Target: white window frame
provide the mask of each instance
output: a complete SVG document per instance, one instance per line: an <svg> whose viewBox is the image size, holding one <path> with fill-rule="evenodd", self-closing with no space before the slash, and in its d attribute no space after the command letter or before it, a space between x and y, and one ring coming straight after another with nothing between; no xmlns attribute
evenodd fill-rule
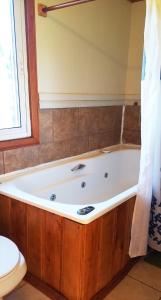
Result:
<svg viewBox="0 0 161 300"><path fill-rule="evenodd" d="M21 126L16 128L0 129L0 141L4 141L17 139L29 137L31 136L31 123L30 116L29 93L28 78L27 55L26 35L25 16L25 9L24 0L12 0L14 7L14 12L15 32L16 38L17 70L18 78L19 94L20 118L21 122Z"/></svg>

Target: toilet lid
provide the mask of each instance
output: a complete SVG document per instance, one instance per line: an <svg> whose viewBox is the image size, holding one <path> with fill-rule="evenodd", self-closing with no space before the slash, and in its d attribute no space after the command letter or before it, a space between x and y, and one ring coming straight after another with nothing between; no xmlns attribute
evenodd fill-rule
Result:
<svg viewBox="0 0 161 300"><path fill-rule="evenodd" d="M4 277L15 269L19 262L20 258L20 254L19 250L15 244L15 243L10 240L9 239L2 236L0 236L0 278Z"/></svg>

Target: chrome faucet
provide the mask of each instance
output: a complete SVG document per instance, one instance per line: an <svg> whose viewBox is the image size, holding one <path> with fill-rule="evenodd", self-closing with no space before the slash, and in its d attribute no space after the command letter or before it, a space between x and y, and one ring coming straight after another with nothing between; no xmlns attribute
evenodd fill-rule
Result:
<svg viewBox="0 0 161 300"><path fill-rule="evenodd" d="M80 170L86 167L86 165L84 164L79 164L75 166L71 169L72 173L74 171Z"/></svg>

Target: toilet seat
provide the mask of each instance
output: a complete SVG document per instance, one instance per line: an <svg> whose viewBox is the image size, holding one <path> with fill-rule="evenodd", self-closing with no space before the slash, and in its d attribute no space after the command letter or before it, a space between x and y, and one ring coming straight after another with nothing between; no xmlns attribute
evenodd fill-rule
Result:
<svg viewBox="0 0 161 300"><path fill-rule="evenodd" d="M20 252L15 243L8 239L8 238L1 236L0 237L0 279L4 277L10 273L19 265L20 259Z"/></svg>

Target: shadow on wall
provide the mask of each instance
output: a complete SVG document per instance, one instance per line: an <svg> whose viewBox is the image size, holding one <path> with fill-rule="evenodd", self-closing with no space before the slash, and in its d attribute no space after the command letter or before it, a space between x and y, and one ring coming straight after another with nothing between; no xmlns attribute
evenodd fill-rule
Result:
<svg viewBox="0 0 161 300"><path fill-rule="evenodd" d="M118 67L125 69L127 68L128 62L125 64L124 64L110 53L105 50L97 45L97 44L92 41L91 41L84 36L80 34L80 33L76 31L72 28L68 26L64 23L57 19L48 15L48 19L50 19L50 21L56 24L75 37L80 40L87 45L96 51L100 54L104 56L107 60L111 62L112 61Z"/></svg>

